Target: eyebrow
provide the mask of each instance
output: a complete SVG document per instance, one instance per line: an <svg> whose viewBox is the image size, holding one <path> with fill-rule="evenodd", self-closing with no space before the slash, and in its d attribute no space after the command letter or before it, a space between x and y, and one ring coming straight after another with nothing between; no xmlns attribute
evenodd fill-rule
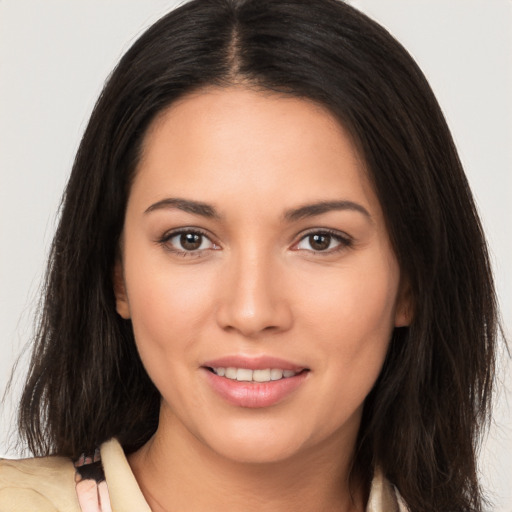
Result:
<svg viewBox="0 0 512 512"><path fill-rule="evenodd" d="M352 201L344 200L339 200L337 201L323 201L302 206L298 208L287 210L284 214L284 219L289 222L300 220L309 217L317 216L331 211L342 210L349 210L358 212L362 214L370 220L372 220L372 217L366 208L359 204Z"/></svg>
<svg viewBox="0 0 512 512"><path fill-rule="evenodd" d="M285 211L283 217L286 222L294 222L309 217L317 216L331 211L348 210L359 212L370 220L372 218L368 210L361 205L352 201L344 200L336 201L323 201L309 204L296 208ZM220 215L212 205L199 201L190 200L179 198L166 198L153 204L146 209L144 213L149 213L157 210L174 208L196 215L202 216L207 218L220 219Z"/></svg>
<svg viewBox="0 0 512 512"><path fill-rule="evenodd" d="M148 213L162 209L171 209L175 208L189 213L209 218L220 219L220 216L214 207L208 204L203 202L178 198L167 198L153 204L146 209L144 213Z"/></svg>

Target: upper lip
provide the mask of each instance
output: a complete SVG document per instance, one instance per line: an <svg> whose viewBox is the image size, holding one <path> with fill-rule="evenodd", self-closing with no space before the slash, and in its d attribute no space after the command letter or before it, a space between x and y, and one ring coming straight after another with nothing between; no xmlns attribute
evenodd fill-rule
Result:
<svg viewBox="0 0 512 512"><path fill-rule="evenodd" d="M229 355L212 360L207 361L201 366L211 368L229 368L227 367L242 368L255 370L262 369L274 369L291 370L297 372L299 372L307 368L303 365L297 364L283 359L271 356L260 356L252 357L237 355Z"/></svg>

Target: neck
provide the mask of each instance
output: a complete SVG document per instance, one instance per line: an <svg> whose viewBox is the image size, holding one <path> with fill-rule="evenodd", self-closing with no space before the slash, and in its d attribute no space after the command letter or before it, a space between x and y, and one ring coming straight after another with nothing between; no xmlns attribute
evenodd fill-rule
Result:
<svg viewBox="0 0 512 512"><path fill-rule="evenodd" d="M361 482L353 482L349 488L349 474L352 451L337 439L327 439L322 446L315 446L314 451L305 451L285 460L261 463L251 463L231 460L211 450L184 428L165 428L162 424L152 439L138 451L128 457L133 472L149 505L154 512L170 512L184 510L196 512L226 512L243 510L247 512L279 512L291 510L357 512L364 510L365 490Z"/></svg>

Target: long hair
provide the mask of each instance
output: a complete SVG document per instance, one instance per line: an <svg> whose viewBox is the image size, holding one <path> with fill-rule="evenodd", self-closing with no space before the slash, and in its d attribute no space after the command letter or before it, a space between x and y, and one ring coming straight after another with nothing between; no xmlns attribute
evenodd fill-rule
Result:
<svg viewBox="0 0 512 512"><path fill-rule="evenodd" d="M443 115L426 80L409 54L383 28L356 10L337 0L193 0L166 15L149 29L123 57L106 84L84 133L64 196L59 224L53 243L46 277L45 298L29 373L19 412L19 427L30 449L37 455L56 454L74 457L115 435L128 453L142 446L157 429L160 396L143 367L136 350L131 325L116 313L112 278L130 185L138 164L142 139L154 117L179 97L206 86L226 87L235 84L311 99L328 108L353 136L381 205L394 252L410 286L415 315L410 327L395 329L381 375L365 403L353 470L368 479L372 468L378 465L398 488L413 512L482 510L482 496L477 477L476 454L479 433L489 413L498 325L496 299L485 240L468 184Z"/></svg>

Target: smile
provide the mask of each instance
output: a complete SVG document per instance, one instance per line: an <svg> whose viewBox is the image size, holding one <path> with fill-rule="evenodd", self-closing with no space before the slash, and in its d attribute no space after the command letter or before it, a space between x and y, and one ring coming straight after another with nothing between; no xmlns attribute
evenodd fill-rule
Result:
<svg viewBox="0 0 512 512"><path fill-rule="evenodd" d="M286 370L274 368L270 369L255 369L228 367L217 367L209 369L218 376L233 380L247 382L256 382L261 383L275 381L288 378L293 377L299 373L292 370Z"/></svg>
<svg viewBox="0 0 512 512"><path fill-rule="evenodd" d="M304 385L310 373L310 369L280 359L268 357L254 358L250 360L242 357L232 356L209 362L202 367L206 381L212 391L230 404L238 407L251 408L259 408L273 406L292 396Z"/></svg>

